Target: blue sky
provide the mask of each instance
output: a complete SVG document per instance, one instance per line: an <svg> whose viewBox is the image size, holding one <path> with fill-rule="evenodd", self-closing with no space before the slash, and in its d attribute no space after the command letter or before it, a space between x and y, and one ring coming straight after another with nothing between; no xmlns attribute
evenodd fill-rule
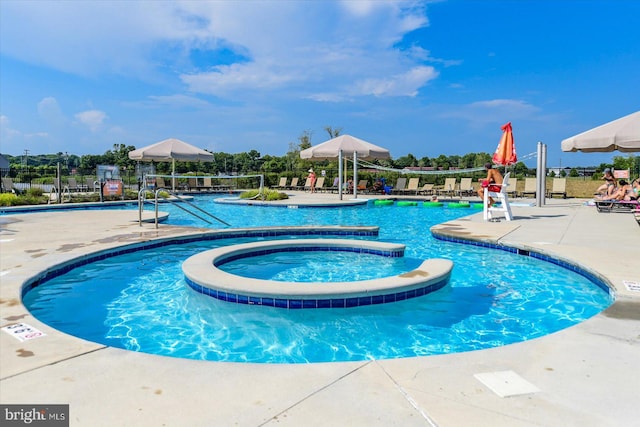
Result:
<svg viewBox="0 0 640 427"><path fill-rule="evenodd" d="M548 145L548 166L584 166L610 162L616 153L593 154L560 152L560 140L640 109L640 0L566 1L318 1L0 1L0 152L13 155L65 152L76 154L101 154L120 143L141 147L173 136L208 150L234 153L256 149L262 154L283 155L308 130L313 146L329 139L323 127L330 126L389 149L394 158L410 154L419 157L495 151L504 123L511 121L519 157L535 152L538 140ZM533 168L537 162L534 158L524 161Z"/></svg>

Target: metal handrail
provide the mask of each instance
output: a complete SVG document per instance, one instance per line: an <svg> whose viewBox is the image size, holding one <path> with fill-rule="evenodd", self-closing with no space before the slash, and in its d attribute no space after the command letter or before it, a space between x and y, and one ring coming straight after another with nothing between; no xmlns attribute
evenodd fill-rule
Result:
<svg viewBox="0 0 640 427"><path fill-rule="evenodd" d="M159 194L161 191L165 191L174 197L178 199L183 203L187 204L193 208L202 212L212 218L230 227L230 224L206 211L167 189L162 188L155 191L155 198L153 202L149 202L154 204L155 216L155 225L158 229L159 219ZM139 226L142 226L142 213L144 209L144 204L146 201L146 193L147 189L143 188L138 193ZM174 204L178 208L211 225L212 222L192 211L185 208L172 199L168 198L167 201Z"/></svg>

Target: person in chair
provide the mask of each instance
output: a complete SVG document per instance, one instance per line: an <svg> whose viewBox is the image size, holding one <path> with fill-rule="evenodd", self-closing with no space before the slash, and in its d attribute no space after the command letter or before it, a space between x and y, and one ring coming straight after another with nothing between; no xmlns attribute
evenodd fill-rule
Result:
<svg viewBox="0 0 640 427"><path fill-rule="evenodd" d="M501 188L500 186L503 182L503 177L501 173L496 169L494 169L492 163L489 162L485 164L485 170L487 170L487 177L482 181L481 186L478 190L478 194L483 201L484 199L484 193L487 188L491 192L500 192ZM489 196L489 208L494 204L494 199Z"/></svg>

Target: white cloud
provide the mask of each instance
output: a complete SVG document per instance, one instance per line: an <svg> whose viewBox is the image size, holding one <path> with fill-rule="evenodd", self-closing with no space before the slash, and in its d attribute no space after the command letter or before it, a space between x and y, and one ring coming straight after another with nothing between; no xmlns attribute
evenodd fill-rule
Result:
<svg viewBox="0 0 640 427"><path fill-rule="evenodd" d="M174 1L150 2L53 2L47 1L5 2L0 19L0 35L3 40L1 53L27 62L86 76L119 74L146 80L180 78L188 91L247 101L258 95L322 99L318 94L331 94L330 99L348 99L356 95L373 93L377 96L414 96L421 85L438 76L434 69L425 74L424 62L444 62L429 57L428 52L416 45L409 51L402 51L396 46L407 33L428 25L424 2L401 1L244 2ZM200 53L196 60L189 55L196 50ZM220 53L219 47L226 47L226 53ZM361 91L353 92L354 85Z"/></svg>
<svg viewBox="0 0 640 427"><path fill-rule="evenodd" d="M83 125L88 127L92 132L96 132L101 129L104 122L108 117L103 111L95 110L88 110L83 112L77 113L74 117Z"/></svg>
<svg viewBox="0 0 640 427"><path fill-rule="evenodd" d="M40 101L37 105L38 113L43 120L48 124L54 126L59 126L65 123L66 119L57 101L54 97L46 97Z"/></svg>
<svg viewBox="0 0 640 427"><path fill-rule="evenodd" d="M356 90L358 94L379 96L408 96L412 97L417 95L418 89L437 77L438 73L433 67L425 66L421 66L412 69L403 74L380 79L368 79L358 84Z"/></svg>
<svg viewBox="0 0 640 427"><path fill-rule="evenodd" d="M14 129L10 127L10 122L9 118L5 115L0 115L0 135L2 135L2 140L6 142L11 140L16 137L19 137L22 133L18 130Z"/></svg>

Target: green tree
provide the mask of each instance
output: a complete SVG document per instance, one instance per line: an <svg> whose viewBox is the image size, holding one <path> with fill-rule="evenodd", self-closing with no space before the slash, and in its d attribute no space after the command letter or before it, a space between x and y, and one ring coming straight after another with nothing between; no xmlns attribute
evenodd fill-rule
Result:
<svg viewBox="0 0 640 427"><path fill-rule="evenodd" d="M324 129L329 135L329 138L332 139L337 137L340 136L342 129L342 127L338 128L334 128L330 126L325 126Z"/></svg>
<svg viewBox="0 0 640 427"><path fill-rule="evenodd" d="M398 168L402 168L418 166L418 161L416 157L412 154L408 154L408 155L398 158L394 163Z"/></svg>

